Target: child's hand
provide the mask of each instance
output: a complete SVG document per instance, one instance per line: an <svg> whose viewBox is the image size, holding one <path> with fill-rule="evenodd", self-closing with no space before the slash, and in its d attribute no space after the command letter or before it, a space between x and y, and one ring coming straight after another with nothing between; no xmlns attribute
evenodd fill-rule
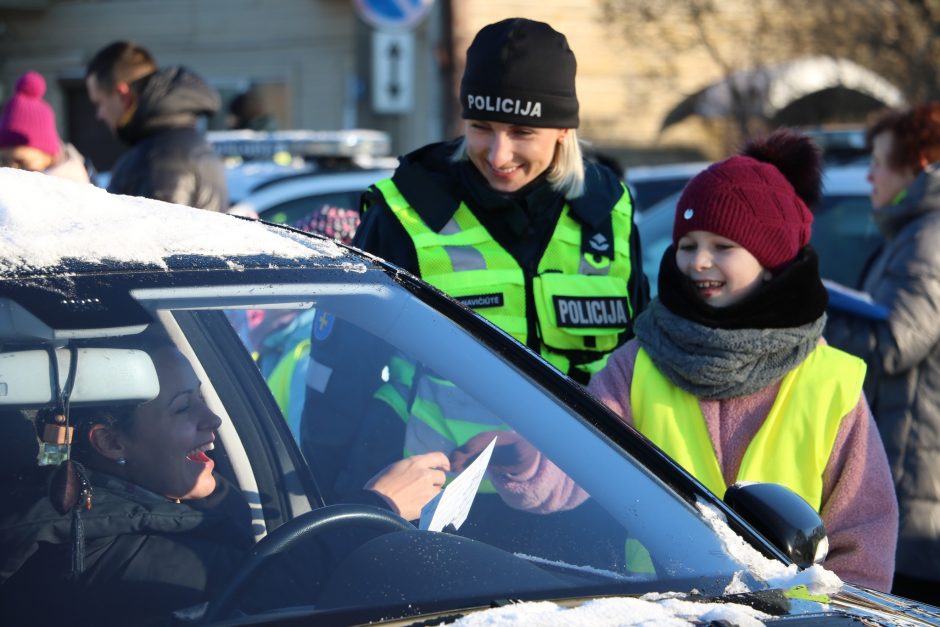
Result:
<svg viewBox="0 0 940 627"><path fill-rule="evenodd" d="M470 439L462 446L452 452L450 456L451 470L455 472L460 472L470 464L486 447L495 436L497 439L488 468L492 471L510 475L516 475L530 469L537 461L539 451L518 434L512 431L488 431L479 434Z"/></svg>

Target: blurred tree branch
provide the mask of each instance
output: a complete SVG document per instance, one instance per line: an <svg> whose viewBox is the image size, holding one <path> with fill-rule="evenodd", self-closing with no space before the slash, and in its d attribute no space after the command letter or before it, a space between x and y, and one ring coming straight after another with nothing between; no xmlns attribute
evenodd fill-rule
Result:
<svg viewBox="0 0 940 627"><path fill-rule="evenodd" d="M713 63L720 78L727 78L737 70L754 69L798 57L821 55L848 59L878 74L897 86L910 103L940 98L940 0L751 0L600 0L604 20L631 42L635 42L664 59L662 78L671 79L677 102L690 92L688 85L680 86L678 68L683 60L699 54ZM735 123L742 136L749 136L763 123L752 94L731 84Z"/></svg>

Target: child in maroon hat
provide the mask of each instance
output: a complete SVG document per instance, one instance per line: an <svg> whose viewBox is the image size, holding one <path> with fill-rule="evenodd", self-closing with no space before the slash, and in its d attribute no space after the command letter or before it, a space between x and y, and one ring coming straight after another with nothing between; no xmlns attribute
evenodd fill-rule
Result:
<svg viewBox="0 0 940 627"><path fill-rule="evenodd" d="M677 204L672 245L662 257L658 296L636 320L636 338L613 353L605 369L592 378L589 389L630 424L642 432L717 495L723 496L728 486L743 481L781 483L800 495L822 515L828 534L830 551L824 565L849 582L887 591L891 587L899 512L885 452L862 390L866 367L862 361L826 345L822 338L827 297L819 276L817 255L809 245L812 217L809 207L820 197L820 153L806 136L780 131L749 145L742 153L715 164L690 181Z"/></svg>
<svg viewBox="0 0 940 627"><path fill-rule="evenodd" d="M0 120L0 165L49 174L88 183L89 177L82 157L71 144L63 144L57 133L53 109L42 98L46 90L46 82L39 73L31 71L21 76L15 86L14 94L4 107Z"/></svg>

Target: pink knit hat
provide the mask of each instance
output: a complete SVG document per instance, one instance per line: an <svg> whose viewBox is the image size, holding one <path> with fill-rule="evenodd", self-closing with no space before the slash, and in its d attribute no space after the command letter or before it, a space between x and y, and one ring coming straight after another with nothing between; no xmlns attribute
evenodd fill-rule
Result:
<svg viewBox="0 0 940 627"><path fill-rule="evenodd" d="M61 142L56 129L54 111L42 98L46 90L46 82L40 74L30 70L19 78L15 86L15 93L5 106L0 121L0 148L27 146L40 150L52 156L58 155L61 149Z"/></svg>
<svg viewBox="0 0 940 627"><path fill-rule="evenodd" d="M680 238L690 231L708 231L732 240L750 252L765 269L776 270L796 258L798 253L810 240L813 217L808 205L817 202L821 190L820 162L817 149L808 137L784 130L752 143L740 154L714 164L691 180L684 190L676 206L672 244L677 245Z"/></svg>

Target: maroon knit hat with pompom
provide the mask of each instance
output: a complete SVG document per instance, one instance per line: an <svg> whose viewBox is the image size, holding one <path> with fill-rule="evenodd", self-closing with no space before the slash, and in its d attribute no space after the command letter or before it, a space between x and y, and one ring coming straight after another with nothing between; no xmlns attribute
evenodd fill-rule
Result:
<svg viewBox="0 0 940 627"><path fill-rule="evenodd" d="M56 128L54 112L48 103L42 99L46 89L46 82L38 72L30 71L21 76L15 86L15 92L4 108L0 121L0 148L27 146L38 149L54 157L60 153L61 143Z"/></svg>
<svg viewBox="0 0 940 627"><path fill-rule="evenodd" d="M817 202L821 193L821 161L818 149L809 137L790 131L782 130L748 144L742 153L712 165L688 182L676 206L672 244L677 245L680 238L690 231L708 231L732 240L750 252L765 269L776 270L794 260L801 248L809 243L813 217L809 207Z"/></svg>

